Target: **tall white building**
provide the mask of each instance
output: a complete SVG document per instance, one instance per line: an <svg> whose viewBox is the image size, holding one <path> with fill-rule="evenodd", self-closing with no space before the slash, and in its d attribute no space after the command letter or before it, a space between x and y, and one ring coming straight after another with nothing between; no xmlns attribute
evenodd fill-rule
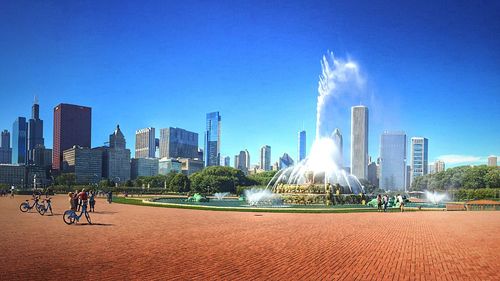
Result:
<svg viewBox="0 0 500 281"><path fill-rule="evenodd" d="M306 132L305 130L298 132L298 163L306 158Z"/></svg>
<svg viewBox="0 0 500 281"><path fill-rule="evenodd" d="M156 145L155 132L155 128L150 127L142 129L136 131L135 154L135 158L155 158Z"/></svg>
<svg viewBox="0 0 500 281"><path fill-rule="evenodd" d="M421 176L428 174L428 139L423 137L411 137L411 155L410 162L411 168L410 183L412 183L415 178Z"/></svg>
<svg viewBox="0 0 500 281"><path fill-rule="evenodd" d="M331 137L334 142L338 153L335 155L335 159L334 160L336 164L339 169L343 167L343 140L342 135L339 129L337 127L332 134Z"/></svg>
<svg viewBox="0 0 500 281"><path fill-rule="evenodd" d="M271 148L269 145L265 145L261 147L260 154L260 169L266 171L270 171L271 169Z"/></svg>
<svg viewBox="0 0 500 281"><path fill-rule="evenodd" d="M351 173L360 179L367 179L368 169L368 108L365 106L355 106L351 108Z"/></svg>

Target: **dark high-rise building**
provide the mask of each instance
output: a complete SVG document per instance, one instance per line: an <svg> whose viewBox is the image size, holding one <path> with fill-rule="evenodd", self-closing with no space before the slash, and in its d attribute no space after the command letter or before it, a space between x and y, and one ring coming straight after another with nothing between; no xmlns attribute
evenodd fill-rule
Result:
<svg viewBox="0 0 500 281"><path fill-rule="evenodd" d="M26 164L27 160L27 123L25 117L18 117L14 122L13 126L12 137L12 164Z"/></svg>
<svg viewBox="0 0 500 281"><path fill-rule="evenodd" d="M27 144L28 156L28 164L34 164L34 149L38 146L44 146L43 129L43 121L39 117L39 106L36 97L34 103L32 107L32 117L33 118L29 119L28 126Z"/></svg>
<svg viewBox="0 0 500 281"><path fill-rule="evenodd" d="M135 134L136 138L135 147L135 158L155 158L156 144L155 132L155 128L151 127L137 130Z"/></svg>
<svg viewBox="0 0 500 281"><path fill-rule="evenodd" d="M205 166L216 166L220 165L220 139L221 133L220 129L221 123L221 117L219 112L210 112L212 113L207 113L206 118L205 144L204 156L205 158Z"/></svg>
<svg viewBox="0 0 500 281"><path fill-rule="evenodd" d="M12 150L10 146L10 134L8 130L5 130L1 132L0 146L0 164L11 164L12 162Z"/></svg>
<svg viewBox="0 0 500 281"><path fill-rule="evenodd" d="M53 159L52 163L53 169L60 170L62 162L63 151L78 146L85 148L91 148L91 108L83 106L61 103L54 108L53 144Z"/></svg>
<svg viewBox="0 0 500 281"><path fill-rule="evenodd" d="M160 129L160 158L191 158L193 159L198 157L198 134L193 132L188 131L180 128L171 128Z"/></svg>

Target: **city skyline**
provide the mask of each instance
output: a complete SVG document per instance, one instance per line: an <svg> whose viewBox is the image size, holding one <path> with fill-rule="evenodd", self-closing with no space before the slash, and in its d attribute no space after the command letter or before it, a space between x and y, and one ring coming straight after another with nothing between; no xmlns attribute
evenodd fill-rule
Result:
<svg viewBox="0 0 500 281"><path fill-rule="evenodd" d="M380 136L384 130L404 130L408 137L424 135L433 142L429 152L429 162L444 160L447 167L471 164L486 164L488 155L500 155L499 147L495 140L500 138L498 102L500 54L496 47L500 39L486 35L500 28L495 6L467 4L438 9L422 4L406 4L404 9L380 8L375 16L369 13L375 3L365 2L362 9L352 9L354 4L321 2L319 6L309 3L270 6L256 1L254 8L241 4L208 6L202 3L192 6L197 19L194 23L187 22L184 13L169 18L170 11L132 3L124 8L111 2L93 7L82 5L78 9L60 10L77 4L71 3L54 7L38 3L26 12L19 3L6 3L0 14L1 26L15 27L16 32L0 29L7 43L0 55L0 94L8 106L0 112L0 130L11 130L14 119L19 116L28 117L34 94L40 98L40 119L44 121L45 147L53 148L51 108L60 103L82 104L93 108L92 142L96 147L107 141L108 128L119 123L126 138L133 141L135 130L148 127L163 128L168 126L186 128L201 135L204 131L204 114L218 110L224 118L221 134L221 155L233 155L244 147L256 156L264 143L273 147L273 164L282 153L296 154L296 132L302 129L313 133L320 57L330 48L340 58L351 58L357 62L373 95L366 101L358 101L370 108L369 155L375 158L378 154ZM349 118L342 118L339 128L345 137L350 135ZM127 22L118 17L102 18L110 8L115 8L118 15L127 14ZM410 23L405 21L408 12L424 15ZM151 15L151 23L141 21L141 9ZM383 32L382 36L373 36L372 21ZM413 107L416 96L423 102L430 101L423 107ZM277 111L283 112L288 118L269 118ZM310 133L307 137L308 151L316 135ZM176 3L171 7L174 11L186 8L185 4ZM349 150L345 149L343 163L350 163ZM234 107L234 99L246 103L243 107ZM252 19L252 11L268 11ZM344 138L344 148L350 148L350 138ZM37 14L47 15L52 21L43 21ZM230 19L236 16L241 19L235 26ZM205 9L213 11L213 17L207 18ZM182 26L180 34L172 26ZM193 74L200 80L192 84ZM88 14L99 20L89 21ZM443 21L448 24L442 32ZM470 44L460 43L465 38ZM204 147L200 139L198 147Z"/></svg>

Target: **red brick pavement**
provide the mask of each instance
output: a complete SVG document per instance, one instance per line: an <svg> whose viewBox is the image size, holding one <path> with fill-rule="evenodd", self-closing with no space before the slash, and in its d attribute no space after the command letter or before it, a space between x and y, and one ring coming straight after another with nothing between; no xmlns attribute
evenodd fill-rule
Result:
<svg viewBox="0 0 500 281"><path fill-rule="evenodd" d="M346 280L500 280L500 212L444 212L368 213L334 214L290 214L200 211L113 204L109 205L102 199L98 200L92 220L100 225L64 225L61 215L68 205L65 197L58 196L53 200L57 216L44 217L34 213L20 213L18 206L26 196L13 199L0 197L0 280L63 280L88 278L92 280Z"/></svg>

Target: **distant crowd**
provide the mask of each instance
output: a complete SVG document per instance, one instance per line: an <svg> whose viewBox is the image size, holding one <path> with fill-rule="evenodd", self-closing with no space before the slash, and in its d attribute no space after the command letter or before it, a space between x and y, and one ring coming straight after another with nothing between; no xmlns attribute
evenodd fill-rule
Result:
<svg viewBox="0 0 500 281"><path fill-rule="evenodd" d="M378 194L377 199L378 211L381 212L387 212L387 210L389 203L389 196L386 194L382 196L381 194ZM398 194L398 195L394 197L394 204L399 203L399 207L401 212L404 212L404 199L401 194Z"/></svg>

